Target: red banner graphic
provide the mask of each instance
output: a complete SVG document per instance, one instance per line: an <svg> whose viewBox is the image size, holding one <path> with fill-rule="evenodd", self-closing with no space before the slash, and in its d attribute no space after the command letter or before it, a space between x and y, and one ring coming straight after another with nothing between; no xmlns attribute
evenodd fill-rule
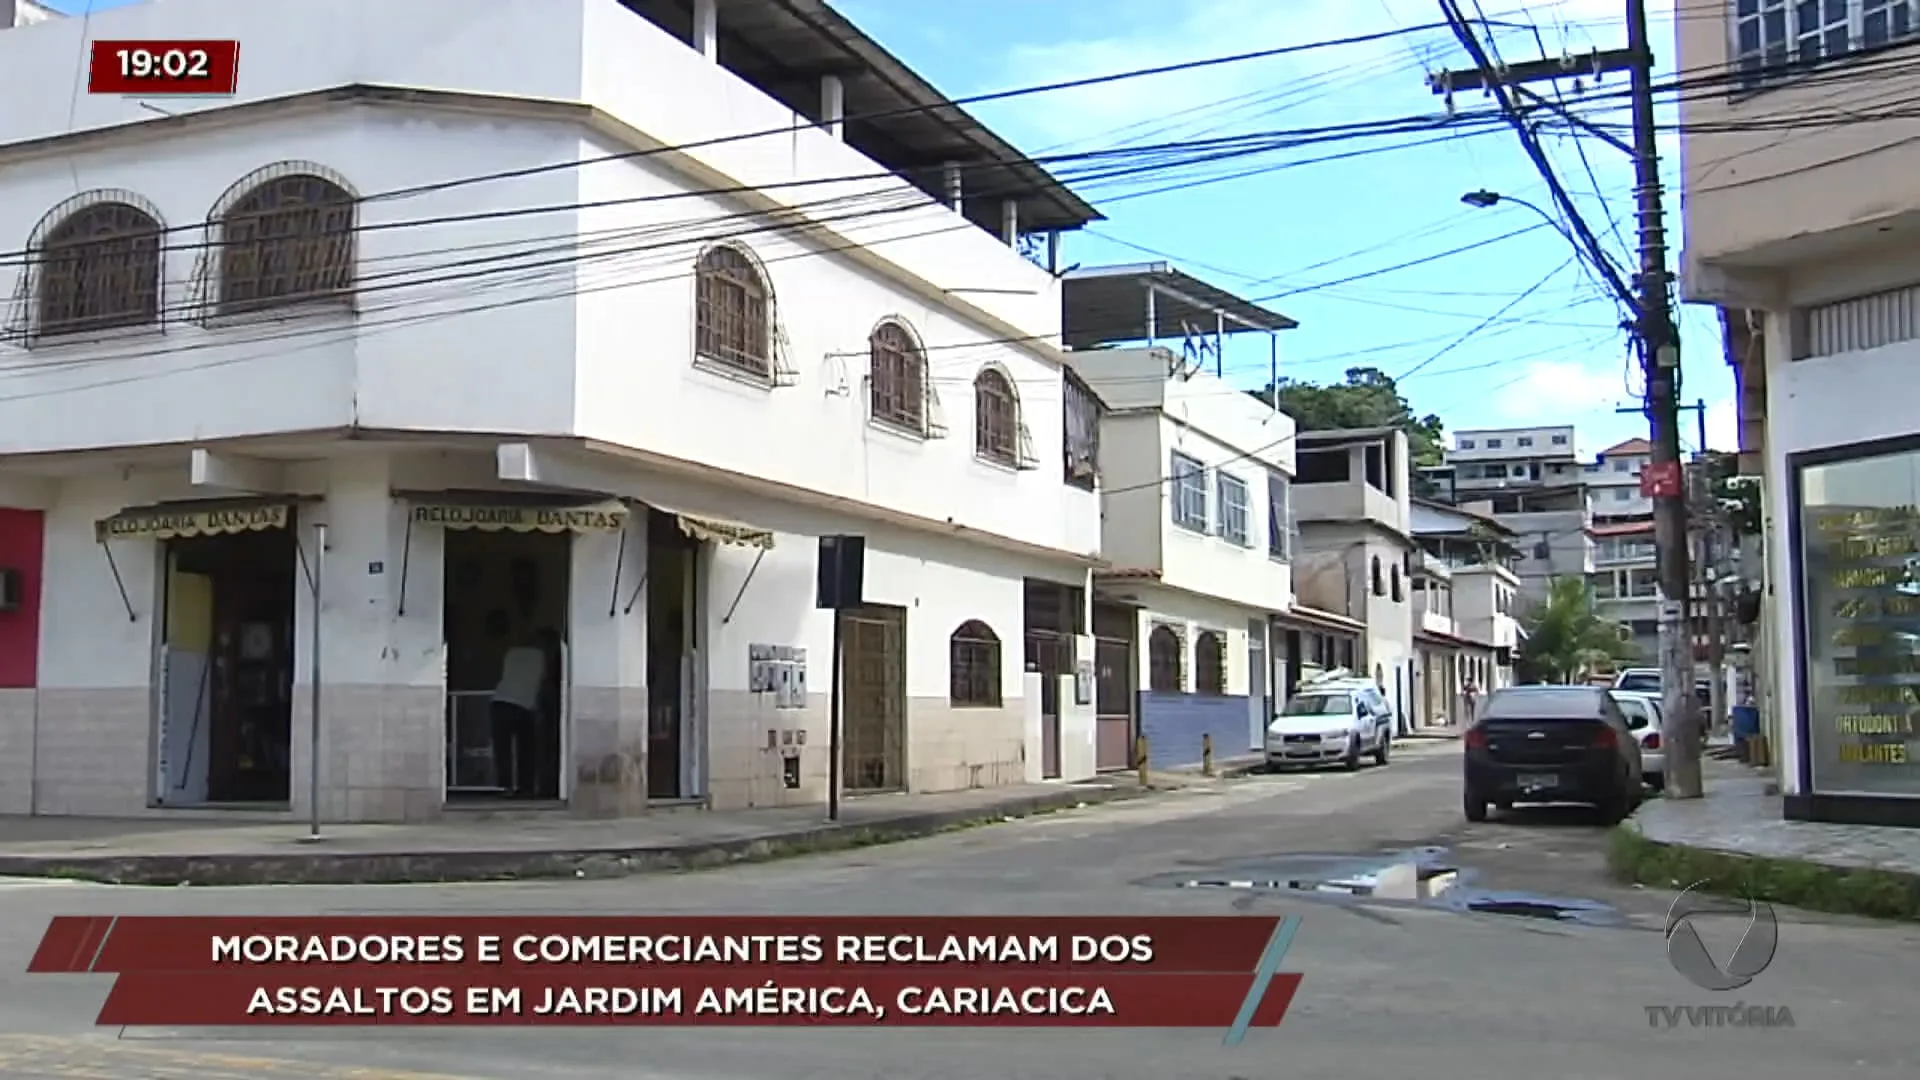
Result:
<svg viewBox="0 0 1920 1080"><path fill-rule="evenodd" d="M1224 1027L1235 1042L1247 1027L1279 1024L1301 980L1277 970L1299 920L1265 916L1150 918L1104 917L505 917L501 916L113 917L60 916L52 920L27 970L36 973L111 973L118 977L96 1022L114 1026L324 1026L437 1025L690 1026L694 1025Z"/></svg>
<svg viewBox="0 0 1920 1080"><path fill-rule="evenodd" d="M119 976L96 1022L114 1026L704 1026L936 1026L1229 1028L1254 985L1253 975L997 973L969 977L952 972L786 970L730 973L660 972L639 973L518 971L497 978L471 970L407 969L361 970L327 972L130 973ZM1251 1026L1277 1026L1291 1002L1300 976L1275 975L1252 1017Z"/></svg>
<svg viewBox="0 0 1920 1080"><path fill-rule="evenodd" d="M222 971L238 967L307 967L419 963L441 968L671 966L678 970L734 971L744 967L855 969L905 966L1209 974L1249 973L1281 920L1270 916L1176 917L670 917L335 916L331 917L57 917L52 921L28 971L116 973Z"/></svg>

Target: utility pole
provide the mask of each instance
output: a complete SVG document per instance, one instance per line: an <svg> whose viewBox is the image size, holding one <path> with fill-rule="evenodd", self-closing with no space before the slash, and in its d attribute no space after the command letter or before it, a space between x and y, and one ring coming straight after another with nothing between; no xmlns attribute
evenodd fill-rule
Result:
<svg viewBox="0 0 1920 1080"><path fill-rule="evenodd" d="M1596 77L1625 70L1629 75L1632 138L1628 150L1634 165L1639 261L1628 300L1646 384L1645 401L1652 451L1643 486L1653 499L1660 600L1660 640L1667 797L1696 798L1702 794L1701 761L1703 746L1693 687L1690 550L1687 479L1680 447L1680 339L1673 313L1654 107L1654 66L1645 0L1626 0L1626 49L1557 61L1549 58L1510 66L1494 62L1454 0L1441 0L1441 8L1476 64L1472 70L1439 72L1428 78L1433 93L1450 97L1456 90L1487 89L1500 103L1586 254L1614 284L1619 278L1553 172L1524 116L1535 111L1555 111L1577 124L1552 102L1526 91L1523 84Z"/></svg>

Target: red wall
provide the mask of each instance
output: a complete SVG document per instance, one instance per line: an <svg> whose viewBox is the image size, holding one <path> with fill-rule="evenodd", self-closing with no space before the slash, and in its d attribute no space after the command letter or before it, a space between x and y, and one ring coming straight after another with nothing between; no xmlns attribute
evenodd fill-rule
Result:
<svg viewBox="0 0 1920 1080"><path fill-rule="evenodd" d="M24 578L23 603L13 611L0 611L0 689L34 688L37 684L37 677L44 542L44 516L41 511L0 508L0 566L19 570Z"/></svg>

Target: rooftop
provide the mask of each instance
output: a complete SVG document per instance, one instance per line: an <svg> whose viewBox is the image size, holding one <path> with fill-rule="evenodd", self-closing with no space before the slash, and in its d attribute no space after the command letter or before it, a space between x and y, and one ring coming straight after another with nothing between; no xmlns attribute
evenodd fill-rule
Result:
<svg viewBox="0 0 1920 1080"><path fill-rule="evenodd" d="M1610 456L1650 454L1652 450L1650 442L1644 438L1633 438L1616 444L1601 451L1599 456L1603 458Z"/></svg>
<svg viewBox="0 0 1920 1080"><path fill-rule="evenodd" d="M822 0L756 0L750 3L719 1L716 21L720 64L800 114L821 120L821 79L833 75L841 81L845 141L944 202L947 166L965 167L968 191L978 191L981 203L966 207L969 219L997 233L1002 227L1000 204L1011 198L1018 207L1018 228L1023 232L1067 231L1104 218L1029 157L998 136ZM684 40L692 40L694 0L620 0L625 7Z"/></svg>
<svg viewBox="0 0 1920 1080"><path fill-rule="evenodd" d="M1410 500L1413 505L1430 509L1443 513L1455 514L1481 525L1502 536L1517 536L1516 531L1500 522L1497 517L1491 514L1440 501L1415 497Z"/></svg>
<svg viewBox="0 0 1920 1080"><path fill-rule="evenodd" d="M1186 273L1164 262L1074 268L1062 276L1064 339L1069 349L1088 349L1117 344L1143 342L1151 344L1197 337L1213 338L1245 332L1275 332L1296 328L1296 321Z"/></svg>
<svg viewBox="0 0 1920 1080"><path fill-rule="evenodd" d="M1388 426L1383 427L1302 431L1297 434L1296 441L1303 444L1309 443L1327 447L1374 441L1391 437L1400 429Z"/></svg>

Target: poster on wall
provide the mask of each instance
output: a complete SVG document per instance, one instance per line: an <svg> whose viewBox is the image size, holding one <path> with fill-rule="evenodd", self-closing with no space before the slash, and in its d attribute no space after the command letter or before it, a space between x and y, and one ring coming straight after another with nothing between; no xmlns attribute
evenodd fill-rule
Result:
<svg viewBox="0 0 1920 1080"><path fill-rule="evenodd" d="M1798 474L1802 627L1805 640L1803 682L1813 791L1822 793L1920 797L1920 450L1869 456L1803 467Z"/></svg>

